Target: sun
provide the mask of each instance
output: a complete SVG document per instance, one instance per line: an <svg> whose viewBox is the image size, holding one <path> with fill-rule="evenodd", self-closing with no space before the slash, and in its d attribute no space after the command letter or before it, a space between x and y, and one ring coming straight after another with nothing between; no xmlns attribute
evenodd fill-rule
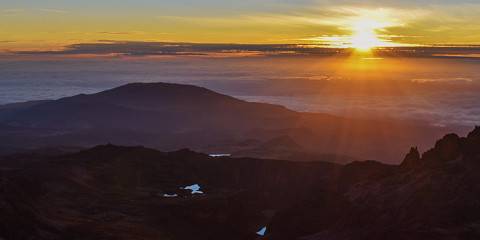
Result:
<svg viewBox="0 0 480 240"><path fill-rule="evenodd" d="M358 19L352 23L351 27L352 33L350 41L350 47L355 49L359 51L369 51L373 48L378 47L383 47L390 46L391 42L383 39L379 36L378 32L383 31L386 26L390 25L386 22L383 22L375 19L361 18L363 19Z"/></svg>
<svg viewBox="0 0 480 240"><path fill-rule="evenodd" d="M406 26L407 22L392 9L363 9L355 8L351 9L347 8L340 11L350 14L350 16L335 18L327 22L338 27L344 34L338 35L325 35L304 39L311 41L319 42L327 46L334 48L349 48L361 53L361 55L374 54L371 50L375 48L388 47L413 46L412 44L403 43L397 41L404 36L391 34L392 28Z"/></svg>

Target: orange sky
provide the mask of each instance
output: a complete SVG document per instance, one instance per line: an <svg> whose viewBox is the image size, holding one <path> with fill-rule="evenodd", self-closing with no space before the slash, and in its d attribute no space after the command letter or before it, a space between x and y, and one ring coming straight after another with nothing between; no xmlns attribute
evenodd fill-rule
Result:
<svg viewBox="0 0 480 240"><path fill-rule="evenodd" d="M35 50L60 49L64 46L76 43L89 43L104 40L218 43L310 43L327 44L332 46L371 45L390 46L401 45L462 44L480 44L480 3L466 0L460 1L378 1L374 3L366 2L362 4L346 1L339 4L323 1L305 0L295 3L279 0L229 2L213 0L201 1L183 0L174 2L145 0L135 1L96 1L88 0L80 2L47 0L40 3L31 0L2 4L0 11L0 51ZM365 38L370 39L368 43L363 43Z"/></svg>

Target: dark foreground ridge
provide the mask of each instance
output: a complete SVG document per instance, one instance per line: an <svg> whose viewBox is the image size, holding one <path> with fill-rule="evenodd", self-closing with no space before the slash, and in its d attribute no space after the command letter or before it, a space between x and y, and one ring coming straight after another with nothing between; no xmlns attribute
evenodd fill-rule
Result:
<svg viewBox="0 0 480 240"><path fill-rule="evenodd" d="M357 159L376 159L387 162L400 162L399 156L413 144L425 149L450 130L431 126L424 123L389 120L371 120L349 119L323 114L293 112L281 106L268 104L247 102L196 86L164 83L134 83L98 93L88 95L84 94L50 101L38 101L0 106L0 154L21 149L30 149L62 145L87 148L108 142L118 145L141 145L165 151L170 151L187 147L197 151L213 153L228 153L237 156L288 159L328 160L344 163Z"/></svg>
<svg viewBox="0 0 480 240"><path fill-rule="evenodd" d="M273 239L334 240L361 239L370 240L399 239L427 240L450 239L480 239L480 128L476 128L465 139L451 133L437 142L435 147L421 155L414 147L401 165L387 165L373 161L355 162L344 166L322 162L295 162L252 159L215 158L188 150L165 153L142 147L124 147L105 145L72 154L54 156L34 153L11 155L0 160L0 238L7 239L186 239ZM199 184L201 193L194 194L189 190L179 188ZM263 227L268 227L264 237L254 234Z"/></svg>

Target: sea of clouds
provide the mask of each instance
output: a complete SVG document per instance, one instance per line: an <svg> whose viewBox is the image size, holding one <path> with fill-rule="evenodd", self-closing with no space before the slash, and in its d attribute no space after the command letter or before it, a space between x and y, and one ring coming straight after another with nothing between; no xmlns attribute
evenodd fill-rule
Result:
<svg viewBox="0 0 480 240"><path fill-rule="evenodd" d="M222 93L235 96L248 101L256 101L280 104L297 111L322 112L345 116L364 117L388 117L423 120L438 126L458 125L469 126L480 124L480 61L476 59L452 58L408 58L391 62L387 59L366 60L369 67L363 69L341 66L345 59L309 56L305 57L294 56L226 57L163 56L151 58L146 57L108 58L71 58L57 57L42 59L18 58L0 59L0 104L35 100L56 99L83 93L93 93L132 82L170 82L192 84L206 87ZM409 67L393 68L394 64L403 64Z"/></svg>

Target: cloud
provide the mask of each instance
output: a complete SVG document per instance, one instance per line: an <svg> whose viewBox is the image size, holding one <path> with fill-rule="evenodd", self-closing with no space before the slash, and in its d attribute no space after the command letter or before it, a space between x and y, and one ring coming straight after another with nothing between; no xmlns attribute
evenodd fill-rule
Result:
<svg viewBox="0 0 480 240"><path fill-rule="evenodd" d="M131 32L115 32L104 31L100 32L96 32L100 34L113 35L129 35L133 33Z"/></svg>
<svg viewBox="0 0 480 240"><path fill-rule="evenodd" d="M36 10L47 13L63 14L69 13L68 12L68 11L60 9L46 8L40 8Z"/></svg>
<svg viewBox="0 0 480 240"><path fill-rule="evenodd" d="M412 79L411 81L415 83L451 83L462 82L469 83L473 82L473 78L457 77L455 78L420 78Z"/></svg>
<svg viewBox="0 0 480 240"><path fill-rule="evenodd" d="M25 12L25 9L3 9L5 10L0 10L0 13L5 16L14 16Z"/></svg>
<svg viewBox="0 0 480 240"><path fill-rule="evenodd" d="M197 43L158 42L152 42L112 41L104 40L96 43L85 43L75 44L68 46L63 50L57 51L19 51L14 53L19 54L42 55L73 55L84 54L107 55L141 56L162 55L199 55L228 54L232 55L246 53L257 53L265 55L294 54L307 54L312 53L326 55L333 55L338 50L325 48L311 49L301 45L287 44L219 44Z"/></svg>
<svg viewBox="0 0 480 240"><path fill-rule="evenodd" d="M65 14L69 12L67 11L62 9L48 8L30 8L26 9L20 8L16 8L14 9L8 9L0 10L0 13L5 16L13 16L22 14L29 14L37 12L47 13L56 14Z"/></svg>
<svg viewBox="0 0 480 240"><path fill-rule="evenodd" d="M220 55L233 56L237 55L254 56L303 55L328 56L345 56L351 54L353 50L346 48L335 48L328 44L226 44L204 43L162 42L130 41L118 41L103 40L93 43L82 43L70 45L61 50L55 51L18 51L13 53L20 55L107 55L134 56L152 56L175 55L209 56ZM473 45L469 46L441 46L419 47L409 47L387 48L376 49L374 53L376 57L416 57L445 58L465 56L475 56L480 54L480 46Z"/></svg>

